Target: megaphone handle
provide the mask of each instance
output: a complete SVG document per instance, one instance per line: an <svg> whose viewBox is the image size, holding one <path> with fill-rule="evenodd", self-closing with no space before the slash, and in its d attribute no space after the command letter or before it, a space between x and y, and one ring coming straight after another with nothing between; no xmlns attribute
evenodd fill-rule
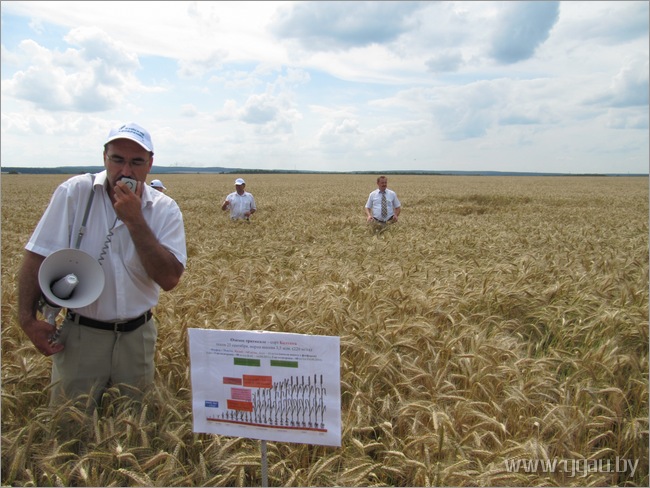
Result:
<svg viewBox="0 0 650 488"><path fill-rule="evenodd" d="M54 310L51 310L46 316L47 322L56 327L56 317L58 314L58 312L55 313Z"/></svg>
<svg viewBox="0 0 650 488"><path fill-rule="evenodd" d="M61 327L56 327L56 325L54 326L55 330L53 334L50 338L49 340L50 344L55 343L57 343L61 332Z"/></svg>
<svg viewBox="0 0 650 488"><path fill-rule="evenodd" d="M39 308L41 312L45 318L51 325L56 326L56 318L61 310L61 307L54 305L50 304L44 296L39 303Z"/></svg>
<svg viewBox="0 0 650 488"><path fill-rule="evenodd" d="M54 329L53 333L49 339L49 343L52 344L57 342L61 332L61 328L56 326L56 319L61 309L46 305L43 311L48 323L51 324Z"/></svg>

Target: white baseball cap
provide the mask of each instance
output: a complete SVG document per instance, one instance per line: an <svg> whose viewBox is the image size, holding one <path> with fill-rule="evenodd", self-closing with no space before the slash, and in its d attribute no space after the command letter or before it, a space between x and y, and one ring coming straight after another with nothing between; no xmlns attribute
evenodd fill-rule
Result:
<svg viewBox="0 0 650 488"><path fill-rule="evenodd" d="M235 182L235 185L245 185L245 181L241 178L237 178Z"/></svg>
<svg viewBox="0 0 650 488"><path fill-rule="evenodd" d="M105 144L117 139L129 139L134 141L140 145L149 152L153 152L153 144L149 132L138 124L131 122L111 129Z"/></svg>
<svg viewBox="0 0 650 488"><path fill-rule="evenodd" d="M161 188L165 190L166 190L166 188L161 181L162 180L155 179L153 180L152 180L150 185L155 188Z"/></svg>

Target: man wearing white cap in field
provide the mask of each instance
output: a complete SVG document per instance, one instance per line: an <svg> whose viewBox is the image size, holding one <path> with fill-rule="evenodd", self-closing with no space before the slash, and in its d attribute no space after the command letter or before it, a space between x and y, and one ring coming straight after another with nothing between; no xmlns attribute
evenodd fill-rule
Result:
<svg viewBox="0 0 650 488"><path fill-rule="evenodd" d="M253 195L245 190L245 181L241 178L237 178L235 182L235 187L236 191L229 194L224 201L221 208L225 211L230 207L230 218L233 220L244 220L248 221L252 215L256 210L256 205Z"/></svg>
<svg viewBox="0 0 650 488"><path fill-rule="evenodd" d="M153 146L150 135L145 129L132 122L112 129L104 145L103 160L105 170L96 174L77 175L59 185L27 244L19 279L19 324L40 353L52 357L52 386L50 403L55 404L88 393L98 403L107 386L126 386L125 393L137 392L153 384L155 368L154 362L157 328L151 310L158 302L160 288L168 292L178 284L185 268L187 257L183 217L175 201L145 184L153 163ZM46 257L60 249L78 248L99 262L106 280L98 300L86 306L67 310L57 339L51 323L37 317L41 295L38 277L40 267Z"/></svg>
<svg viewBox="0 0 650 488"><path fill-rule="evenodd" d="M162 192L166 191L166 187L163 185L162 181L158 179L155 179L151 181L150 186L161 192Z"/></svg>

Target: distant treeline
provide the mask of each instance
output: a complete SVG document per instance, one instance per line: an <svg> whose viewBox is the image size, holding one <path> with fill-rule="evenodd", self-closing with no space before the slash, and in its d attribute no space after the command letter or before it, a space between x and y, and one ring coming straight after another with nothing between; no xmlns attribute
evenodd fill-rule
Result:
<svg viewBox="0 0 650 488"><path fill-rule="evenodd" d="M411 170L363 171L351 171L345 172L323 171L277 170L250 169L218 167L175 167L153 166L151 174L244 174L357 174L412 175L445 175L488 176L644 176L648 178L648 174L612 173L605 174L599 173L585 173L581 174L565 173L519 172L479 171L447 171ZM104 166L66 166L64 167L45 168L39 167L2 167L2 174L73 174L96 173L103 170Z"/></svg>

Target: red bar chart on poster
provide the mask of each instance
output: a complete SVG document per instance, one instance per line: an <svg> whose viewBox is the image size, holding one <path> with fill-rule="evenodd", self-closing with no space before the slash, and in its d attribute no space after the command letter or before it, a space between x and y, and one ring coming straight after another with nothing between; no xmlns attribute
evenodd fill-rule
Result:
<svg viewBox="0 0 650 488"><path fill-rule="evenodd" d="M253 331L238 331L189 328L189 340L194 432L208 433L273 441L280 441L335 446L341 446L340 391L340 337Z"/></svg>

